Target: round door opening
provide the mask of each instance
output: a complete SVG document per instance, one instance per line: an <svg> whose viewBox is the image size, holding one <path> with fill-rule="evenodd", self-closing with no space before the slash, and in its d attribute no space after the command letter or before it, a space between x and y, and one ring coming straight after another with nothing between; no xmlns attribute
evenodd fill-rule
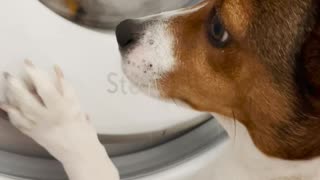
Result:
<svg viewBox="0 0 320 180"><path fill-rule="evenodd" d="M106 29L113 29L120 22L125 19L132 18L136 18L159 13L161 12L173 10L193 5L203 0L176 0L172 1L162 0L136 0L132 1L124 0L53 0L39 0L49 8L58 14L78 24L87 26L92 27Z"/></svg>

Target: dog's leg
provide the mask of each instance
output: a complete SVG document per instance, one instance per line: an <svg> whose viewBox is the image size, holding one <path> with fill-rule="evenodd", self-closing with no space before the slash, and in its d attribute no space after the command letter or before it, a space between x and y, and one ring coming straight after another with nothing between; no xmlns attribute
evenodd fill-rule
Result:
<svg viewBox="0 0 320 180"><path fill-rule="evenodd" d="M21 80L10 75L6 75L8 90L6 94L9 103L1 106L7 113L12 124L25 134L29 136L46 149L57 159L62 163L68 175L71 180L119 180L118 172L108 156L104 148L99 142L96 131L91 124L85 113L82 112L79 102L72 88L64 79L61 71L56 67L56 78L53 83L46 73L38 69L29 62L26 63L27 80Z"/></svg>

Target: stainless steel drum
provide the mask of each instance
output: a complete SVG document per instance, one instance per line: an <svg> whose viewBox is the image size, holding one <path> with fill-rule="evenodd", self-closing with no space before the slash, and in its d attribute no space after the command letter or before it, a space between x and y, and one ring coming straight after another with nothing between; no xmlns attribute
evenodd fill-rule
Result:
<svg viewBox="0 0 320 180"><path fill-rule="evenodd" d="M93 27L106 28L113 28L121 21L128 18L135 18L149 15L159 13L165 11L173 10L189 6L199 2L201 0L74 0L80 4L80 9L78 13L75 17L71 16L69 11L65 5L65 0L41 0L44 4L57 13L71 20L80 24L89 26Z"/></svg>

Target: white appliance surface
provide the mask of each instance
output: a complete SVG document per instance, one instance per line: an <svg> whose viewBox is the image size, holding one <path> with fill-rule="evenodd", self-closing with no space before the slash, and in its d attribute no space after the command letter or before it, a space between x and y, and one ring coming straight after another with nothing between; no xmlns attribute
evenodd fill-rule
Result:
<svg viewBox="0 0 320 180"><path fill-rule="evenodd" d="M81 27L70 22L52 12L36 0L9 0L1 2L0 21L0 73L6 71L14 73L20 72L23 61L27 58L33 61L37 66L49 70L53 64L57 64L61 66L64 71L67 78L73 85L78 93L84 108L90 115L100 133L116 135L142 133L156 131L168 128L195 118L203 114L188 110L178 107L174 104L158 101L143 95L130 85L121 72L121 62L115 37L113 32L105 33L95 31ZM193 175L197 173L201 169L208 167L209 163L216 157L220 148L212 148L195 158L163 172L141 179L142 180L194 180ZM9 178L0 175L0 180L11 180L15 178ZM3 86L3 78L0 78L0 93Z"/></svg>
<svg viewBox="0 0 320 180"><path fill-rule="evenodd" d="M116 135L142 133L157 131L162 130L198 117L201 114L191 110L187 110L172 103L162 102L148 97L142 94L126 80L121 71L121 61L115 37L113 32L104 33L85 28L72 23L57 15L46 7L36 0L12 0L1 2L0 21L0 50L0 73L6 71L15 73L20 72L24 59L30 59L39 67L49 70L55 64L61 66L65 73L66 77L73 85L78 93L85 111L89 113L97 128L99 133ZM0 93L3 86L3 78L0 78Z"/></svg>

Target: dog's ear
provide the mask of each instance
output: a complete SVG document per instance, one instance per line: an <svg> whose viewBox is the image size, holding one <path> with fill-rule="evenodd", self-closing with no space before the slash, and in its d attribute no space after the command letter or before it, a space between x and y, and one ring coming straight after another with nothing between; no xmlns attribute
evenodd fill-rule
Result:
<svg viewBox="0 0 320 180"><path fill-rule="evenodd" d="M304 71L304 83L307 83L307 87L309 94L312 98L317 98L315 99L320 100L320 13L318 10L318 14L316 17L316 22L311 33L309 33L307 38L304 43L302 50L302 63Z"/></svg>

